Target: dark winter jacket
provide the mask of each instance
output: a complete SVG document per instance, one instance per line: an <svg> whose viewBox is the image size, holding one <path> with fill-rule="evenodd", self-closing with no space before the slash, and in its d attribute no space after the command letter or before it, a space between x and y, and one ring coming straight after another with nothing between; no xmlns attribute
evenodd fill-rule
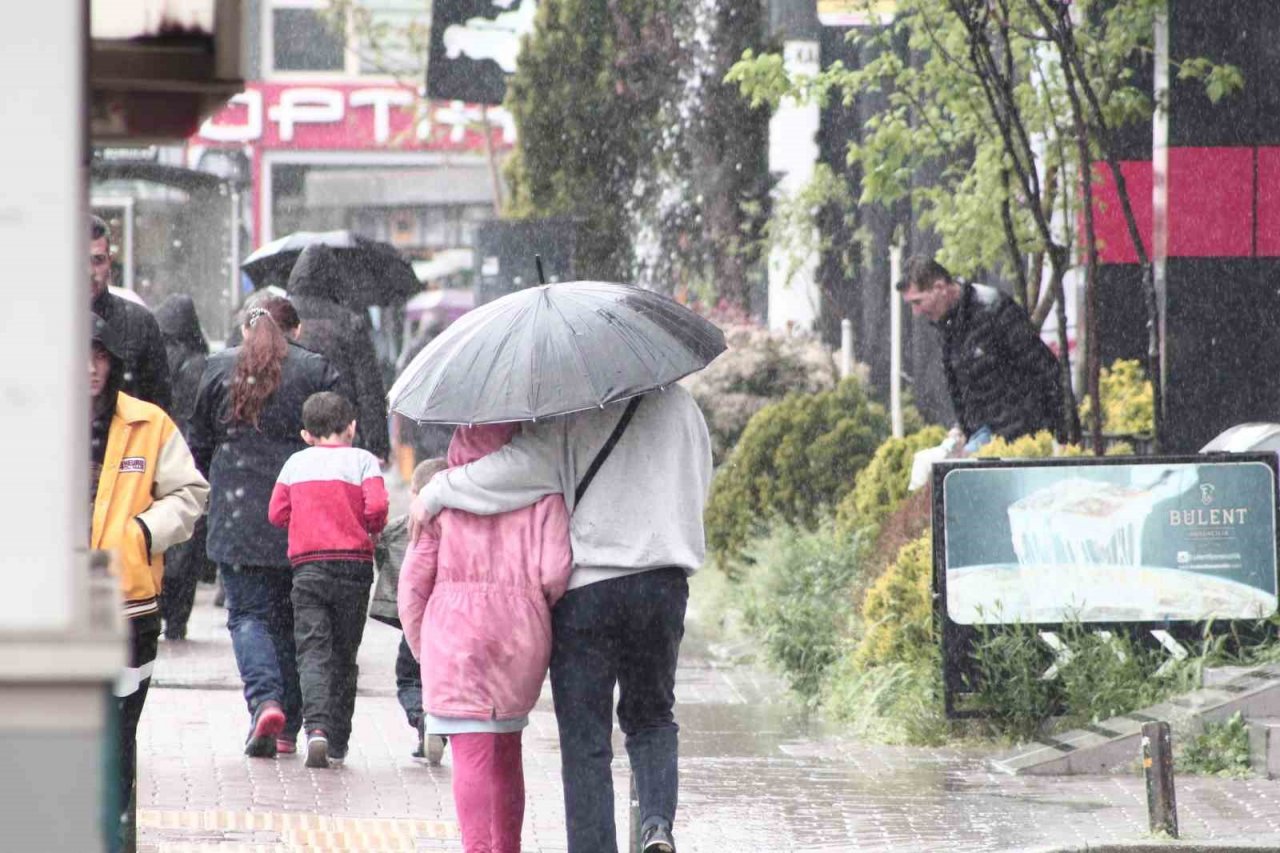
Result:
<svg viewBox="0 0 1280 853"><path fill-rule="evenodd" d="M104 319L122 350L121 357L124 367L124 380L120 390L136 398L156 404L167 412L171 410L171 389L167 355L156 320L145 307L105 291L92 301L92 311Z"/></svg>
<svg viewBox="0 0 1280 853"><path fill-rule="evenodd" d="M211 484L207 552L210 559L227 564L288 567L287 532L270 524L266 513L278 473L291 455L307 447L301 438L303 402L313 393L338 390L340 377L325 358L291 343L282 366L281 383L262 411L258 427L230 422L230 383L239 347L211 355L198 391L188 441L197 464Z"/></svg>
<svg viewBox="0 0 1280 853"><path fill-rule="evenodd" d="M991 287L965 283L957 306L938 324L942 337L944 370L956 417L965 434L971 435L985 425L996 435L1010 439L1044 430L1061 433L1061 391L1057 361L1031 324L1027 313L1007 295Z"/></svg>
<svg viewBox="0 0 1280 853"><path fill-rule="evenodd" d="M334 256L328 247L316 245L303 250L293 268L286 288L302 322L300 343L306 348L325 356L344 379L344 387L339 389L356 405L358 416L357 446L365 448L381 459L388 458L390 450L384 385L367 322L361 316L340 303L343 285L337 274Z"/></svg>
<svg viewBox="0 0 1280 853"><path fill-rule="evenodd" d="M207 362L209 347L199 323L193 300L186 294L174 294L165 299L156 309L155 317L165 344L172 389L171 415L185 435L189 432L188 425L194 411L196 396Z"/></svg>

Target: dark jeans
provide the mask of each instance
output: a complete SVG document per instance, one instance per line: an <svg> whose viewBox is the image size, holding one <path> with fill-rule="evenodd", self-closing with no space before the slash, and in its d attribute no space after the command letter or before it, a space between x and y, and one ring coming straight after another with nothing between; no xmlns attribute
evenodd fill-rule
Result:
<svg viewBox="0 0 1280 853"><path fill-rule="evenodd" d="M625 736L643 822L661 819L674 823L678 788L678 727L674 720L674 682L688 596L688 583L683 569L671 567L600 582L568 592L553 609L553 644L551 678L560 742L569 853L617 853L611 766L612 699L615 683L619 686L618 721Z"/></svg>
<svg viewBox="0 0 1280 853"><path fill-rule="evenodd" d="M197 522L192 538L167 550L165 554L165 567L160 604L165 636L171 639L185 638L187 626L193 607L197 585L206 571L208 560L206 553L207 523L202 516Z"/></svg>
<svg viewBox="0 0 1280 853"><path fill-rule="evenodd" d="M299 673L303 699L303 714L307 730L320 729L324 731L332 748L344 753L349 741L357 687L357 652L362 639L373 576L372 564L348 561L319 561L301 565L294 570L292 592Z"/></svg>
<svg viewBox="0 0 1280 853"><path fill-rule="evenodd" d="M413 656L411 648L402 634L395 665L396 684L398 700L406 715L410 727L417 728L423 716L421 668L419 663Z"/></svg>
<svg viewBox="0 0 1280 853"><path fill-rule="evenodd" d="M292 573L289 567L236 566L223 564L220 568L226 593L227 623L249 710L252 715L263 701L272 700L280 703L286 715L286 723L281 738L295 739L302 725L302 697L299 685L294 638L294 614L291 601Z"/></svg>
<svg viewBox="0 0 1280 853"><path fill-rule="evenodd" d="M155 613L127 620L130 633L129 661L116 686L115 691L118 701L120 775L119 780L118 804L124 816L132 813L131 799L136 778L136 738L139 721L147 696L156 657L160 630L160 616Z"/></svg>

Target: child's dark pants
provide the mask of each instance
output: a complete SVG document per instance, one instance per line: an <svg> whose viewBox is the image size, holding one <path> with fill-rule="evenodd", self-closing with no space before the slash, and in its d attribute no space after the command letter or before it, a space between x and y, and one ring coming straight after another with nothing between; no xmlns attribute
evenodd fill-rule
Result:
<svg viewBox="0 0 1280 853"><path fill-rule="evenodd" d="M294 568L292 593L299 676L302 692L305 730L323 729L328 739L331 753L345 754L349 739L357 686L357 652L363 633L373 576L372 563L348 561L316 561Z"/></svg>

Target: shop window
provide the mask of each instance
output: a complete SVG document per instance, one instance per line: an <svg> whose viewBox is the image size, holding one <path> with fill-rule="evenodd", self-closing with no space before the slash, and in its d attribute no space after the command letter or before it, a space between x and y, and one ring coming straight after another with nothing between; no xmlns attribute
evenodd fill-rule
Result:
<svg viewBox="0 0 1280 853"><path fill-rule="evenodd" d="M363 0L352 13L360 16L356 34L359 41L355 48L359 58L359 72L366 75L419 76L425 71L429 18L428 7L420 0Z"/></svg>
<svg viewBox="0 0 1280 853"><path fill-rule="evenodd" d="M346 67L346 54L343 36L334 30L320 8L286 6L273 8L271 14L272 69L277 72L342 72Z"/></svg>

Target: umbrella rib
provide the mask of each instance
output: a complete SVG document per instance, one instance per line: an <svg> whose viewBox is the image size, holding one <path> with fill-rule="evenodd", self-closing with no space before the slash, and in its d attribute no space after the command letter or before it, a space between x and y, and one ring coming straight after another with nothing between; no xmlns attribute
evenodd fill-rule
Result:
<svg viewBox="0 0 1280 853"><path fill-rule="evenodd" d="M587 366L586 356L578 341L578 336L576 332L570 335L570 342L572 346L572 350L578 362L581 374L585 377L595 398L597 405L601 405L605 402L603 393L592 383L591 374ZM547 305L570 331L574 332L574 327L568 320L563 311L548 298ZM566 293L570 298L573 294Z"/></svg>

